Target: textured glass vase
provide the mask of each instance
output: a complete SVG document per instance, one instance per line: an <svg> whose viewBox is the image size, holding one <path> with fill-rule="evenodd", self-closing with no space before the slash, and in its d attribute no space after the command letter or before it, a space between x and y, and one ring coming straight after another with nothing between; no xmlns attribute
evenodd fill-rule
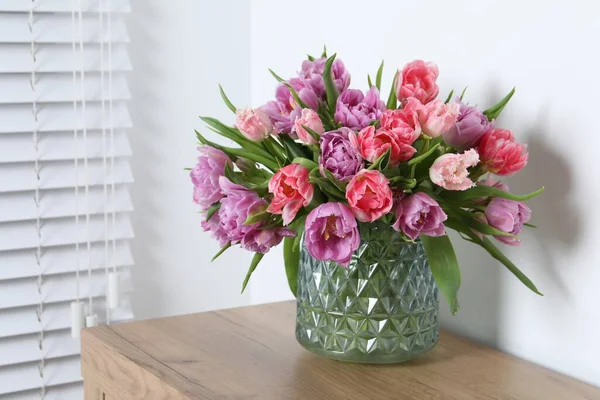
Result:
<svg viewBox="0 0 600 400"><path fill-rule="evenodd" d="M402 240L401 235L388 225L375 223L360 225L361 243L347 268L336 263L315 260L302 245L298 276L296 339L301 345L311 352L337 360L370 363L394 363L410 360L432 349L438 341L438 323L439 293L428 265L427 259L421 242L409 243Z"/></svg>

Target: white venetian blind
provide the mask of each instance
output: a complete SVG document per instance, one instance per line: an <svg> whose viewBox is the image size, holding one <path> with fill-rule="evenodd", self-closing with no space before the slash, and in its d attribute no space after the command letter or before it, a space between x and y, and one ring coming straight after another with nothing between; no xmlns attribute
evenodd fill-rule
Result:
<svg viewBox="0 0 600 400"><path fill-rule="evenodd" d="M128 295L132 290L129 268L133 263L128 241L134 236L128 215L133 209L127 185L133 180L128 160L130 152L126 131L132 126L126 103L130 96L125 76L131 67L127 52L128 35L123 17L131 8L128 0L0 0L0 400L43 399L65 400L82 398L79 356L80 342L72 331L72 303L78 301L85 305L85 316L96 315L99 324L119 322L133 318ZM110 274L118 279L119 285L108 285ZM120 295L112 298L108 292L116 287Z"/></svg>

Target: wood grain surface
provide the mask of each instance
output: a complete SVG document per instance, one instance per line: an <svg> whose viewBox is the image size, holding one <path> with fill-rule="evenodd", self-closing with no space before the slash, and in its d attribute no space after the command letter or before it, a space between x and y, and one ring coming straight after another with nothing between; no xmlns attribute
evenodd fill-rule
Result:
<svg viewBox="0 0 600 400"><path fill-rule="evenodd" d="M345 363L318 357L304 350L294 339L295 302L284 302L264 305L98 327L84 330L82 338L82 369L89 400L103 399L265 399L269 400L304 399L310 400L327 399L502 400L600 400L599 389L446 332L441 333L440 342L434 350L420 359L399 365L366 365Z"/></svg>

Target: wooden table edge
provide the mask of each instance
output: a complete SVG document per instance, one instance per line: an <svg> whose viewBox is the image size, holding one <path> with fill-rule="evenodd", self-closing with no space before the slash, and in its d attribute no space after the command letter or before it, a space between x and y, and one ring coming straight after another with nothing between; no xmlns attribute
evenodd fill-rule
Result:
<svg viewBox="0 0 600 400"><path fill-rule="evenodd" d="M181 375L143 351L137 346L124 338L108 326L100 326L83 330L81 338L81 367L84 380L84 398L92 400L135 399L146 398L145 392L150 389L167 395L169 399L185 400L197 398L196 393L205 389L198 385L187 380Z"/></svg>
<svg viewBox="0 0 600 400"><path fill-rule="evenodd" d="M81 364L84 386L85 400L142 399L148 398L164 398L180 400L204 398L221 399L223 396L187 378L164 363L149 354L114 330L111 326L99 326L82 330L81 347ZM470 347L478 352L485 352L498 359L517 361L521 364L567 386L571 386L586 393L596 392L599 388L588 383L547 368L531 361L519 358L481 342L440 328L440 343L451 342ZM294 300L281 302L210 311L187 315L210 314L217 314L224 317L230 323L235 323L236 315L245 310L256 308L271 309L276 312L279 307L293 306ZM174 316L159 319L164 320L181 318L187 316ZM147 393L152 393L151 397Z"/></svg>

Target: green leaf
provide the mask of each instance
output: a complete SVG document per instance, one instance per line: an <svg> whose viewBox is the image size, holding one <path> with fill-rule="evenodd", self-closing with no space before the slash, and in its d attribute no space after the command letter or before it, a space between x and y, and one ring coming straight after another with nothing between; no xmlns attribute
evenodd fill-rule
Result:
<svg viewBox="0 0 600 400"><path fill-rule="evenodd" d="M201 120L211 127L213 131L228 139L232 140L245 149L256 153L266 158L270 158L275 161L269 153L263 149L260 145L249 140L244 137L238 130L228 126L216 119L208 117L200 117Z"/></svg>
<svg viewBox="0 0 600 400"><path fill-rule="evenodd" d="M454 94L454 90L451 90L451 91L444 102L445 104L449 103L452 98L453 94Z"/></svg>
<svg viewBox="0 0 600 400"><path fill-rule="evenodd" d="M273 215L266 211L267 206L265 205L264 209L256 211L256 212L250 214L244 222L243 224L246 225L250 225L259 222L267 221L270 217L271 215Z"/></svg>
<svg viewBox="0 0 600 400"><path fill-rule="evenodd" d="M400 176L395 176L390 178L389 177L390 186L395 187L397 187L403 190L412 189L416 187L417 181L416 179L404 178L406 177Z"/></svg>
<svg viewBox="0 0 600 400"><path fill-rule="evenodd" d="M220 93L223 100L229 109L235 114L237 109L236 108L231 102L227 96L226 95L221 85L219 84Z"/></svg>
<svg viewBox="0 0 600 400"><path fill-rule="evenodd" d="M318 186L323 193L332 198L339 200L345 201L345 193L339 189L328 180L325 178L318 176L311 171L311 175L309 175L309 182ZM318 168L316 171L318 172Z"/></svg>
<svg viewBox="0 0 600 400"><path fill-rule="evenodd" d="M522 195L513 194L491 186L480 185L463 191L443 191L440 195L445 201L461 202L478 199L484 197L498 197L511 200L520 201L528 200L538 195L544 191L544 187L528 194Z"/></svg>
<svg viewBox="0 0 600 400"><path fill-rule="evenodd" d="M399 71L397 70L395 75L394 76L390 91L389 93L386 107L389 109L396 109L397 107L397 96L395 88Z"/></svg>
<svg viewBox="0 0 600 400"><path fill-rule="evenodd" d="M295 102L302 108L309 108L300 98L298 94L295 89L291 86L292 85L286 82L285 82L283 83L289 90L293 97Z"/></svg>
<svg viewBox="0 0 600 400"><path fill-rule="evenodd" d="M322 58L326 58L327 56L327 50L326 45L324 45L323 50L321 56Z"/></svg>
<svg viewBox="0 0 600 400"><path fill-rule="evenodd" d="M214 214L220 209L221 205L221 203L219 202L215 202L217 203L213 203L207 210L206 213L206 217L205 221L209 221Z"/></svg>
<svg viewBox="0 0 600 400"><path fill-rule="evenodd" d="M319 143L320 139L320 135L316 132L307 126L303 125L302 126L317 143Z"/></svg>
<svg viewBox="0 0 600 400"><path fill-rule="evenodd" d="M478 244L484 248L492 257L499 261L503 263L507 268L512 273L526 286L535 293L539 295L544 296L537 288L530 279L513 264L488 238L484 237Z"/></svg>
<svg viewBox="0 0 600 400"><path fill-rule="evenodd" d="M228 242L215 254L211 260L212 263L214 261L229 248L232 246L231 242Z"/></svg>
<svg viewBox="0 0 600 400"><path fill-rule="evenodd" d="M225 147L218 144L207 139L197 130L195 130L196 136L200 143L204 145L210 146L225 152ZM230 154L225 153L230 157L231 160L235 162L237 159L237 157L231 154Z"/></svg>
<svg viewBox="0 0 600 400"><path fill-rule="evenodd" d="M308 158L312 157L312 152L299 143L295 142L289 135L280 135L279 138L284 146L286 150L287 157L290 161L298 157Z"/></svg>
<svg viewBox="0 0 600 400"><path fill-rule="evenodd" d="M383 171L388 167L391 155L391 147L390 147L368 167L369 170L373 170L377 169L381 171Z"/></svg>
<svg viewBox="0 0 600 400"><path fill-rule="evenodd" d="M461 93L459 100L460 98L460 101L462 101L468 87L469 86L465 86L465 87Z"/></svg>
<svg viewBox="0 0 600 400"><path fill-rule="evenodd" d="M312 62L313 61L315 61L315 57L309 54L307 54L307 59Z"/></svg>
<svg viewBox="0 0 600 400"><path fill-rule="evenodd" d="M244 149L231 148L225 147L221 147L221 150L225 152L226 154L245 158L263 165L268 168L274 171L278 170L279 168L278 164L270 158L265 157Z"/></svg>
<svg viewBox="0 0 600 400"><path fill-rule="evenodd" d="M304 217L298 218L291 224L291 228L296 230L296 237L294 238L293 245L293 251L296 252L299 250L300 243L305 229L305 223L307 216L306 214Z"/></svg>
<svg viewBox="0 0 600 400"><path fill-rule="evenodd" d="M283 249L285 269L287 279L289 287L294 296L297 296L298 278L298 269L300 257L300 253L299 248L294 249L295 238L285 237L283 243Z"/></svg>
<svg viewBox="0 0 600 400"><path fill-rule="evenodd" d="M424 153L418 156L411 159L407 162L407 165L410 166L417 164L422 161L429 157L432 153L434 153L437 148L439 147L440 143L437 143Z"/></svg>
<svg viewBox="0 0 600 400"><path fill-rule="evenodd" d="M338 189L343 193L345 193L347 184L337 179L327 168L323 168L323 172L326 178Z"/></svg>
<svg viewBox="0 0 600 400"><path fill-rule="evenodd" d="M332 74L332 66L337 54L335 54L327 59L324 69L323 74L324 83L326 91L327 101L329 109L332 116L335 112L337 99L339 95L338 91L333 81Z"/></svg>
<svg viewBox="0 0 600 400"><path fill-rule="evenodd" d="M272 70L270 69L268 69L272 76L279 82L284 82L286 81L282 78Z"/></svg>
<svg viewBox="0 0 600 400"><path fill-rule="evenodd" d="M377 120L374 120L369 123L369 126L375 126L373 127L377 128L381 122L378 118Z"/></svg>
<svg viewBox="0 0 600 400"><path fill-rule="evenodd" d="M369 73L367 77L368 81L368 86L369 88L373 87L373 83L371 79L370 75Z"/></svg>
<svg viewBox="0 0 600 400"><path fill-rule="evenodd" d="M537 228L537 226L533 224L529 223L524 223L524 227L525 226L532 228Z"/></svg>
<svg viewBox="0 0 600 400"><path fill-rule="evenodd" d="M318 167L318 164L313 161L303 157L297 157L292 160L293 165L294 164L298 164L310 170L314 170L313 169Z"/></svg>
<svg viewBox="0 0 600 400"><path fill-rule="evenodd" d="M450 305L450 310L454 316L459 309L459 305L457 297L461 282L461 278L459 266L455 253L450 240L448 236L432 237L421 234L420 238L423 244L433 276L440 290Z"/></svg>
<svg viewBox="0 0 600 400"><path fill-rule="evenodd" d="M382 60L376 75L376 82L375 84L379 92L381 91L381 84L383 69L384 65L384 61Z"/></svg>
<svg viewBox="0 0 600 400"><path fill-rule="evenodd" d="M485 236L482 240L478 237L465 225L460 221L453 217L450 217L443 223L448 227L455 230L463 235L467 236L469 241L482 247L495 259L501 262L525 285L536 294L543 295L528 277L524 274Z"/></svg>
<svg viewBox="0 0 600 400"><path fill-rule="evenodd" d="M485 235L502 236L513 237L517 237L516 235L499 230L482 221L476 219L472 214L461 209L455 209L445 208L448 214L458 219L461 223L470 228Z"/></svg>
<svg viewBox="0 0 600 400"><path fill-rule="evenodd" d="M491 107L484 111L483 110L483 114L487 116L488 120L491 121L497 118L508 102L514 94L515 92L515 88L513 88L508 94L495 105Z"/></svg>
<svg viewBox="0 0 600 400"><path fill-rule="evenodd" d="M286 155L284 149L279 147L271 136L262 142L270 155L277 162L280 167L283 166L286 159Z"/></svg>
<svg viewBox="0 0 600 400"><path fill-rule="evenodd" d="M247 285L252 274L264 256L264 254L260 253L255 253L255 254L252 260L248 271L243 283L241 292L243 293Z"/></svg>

